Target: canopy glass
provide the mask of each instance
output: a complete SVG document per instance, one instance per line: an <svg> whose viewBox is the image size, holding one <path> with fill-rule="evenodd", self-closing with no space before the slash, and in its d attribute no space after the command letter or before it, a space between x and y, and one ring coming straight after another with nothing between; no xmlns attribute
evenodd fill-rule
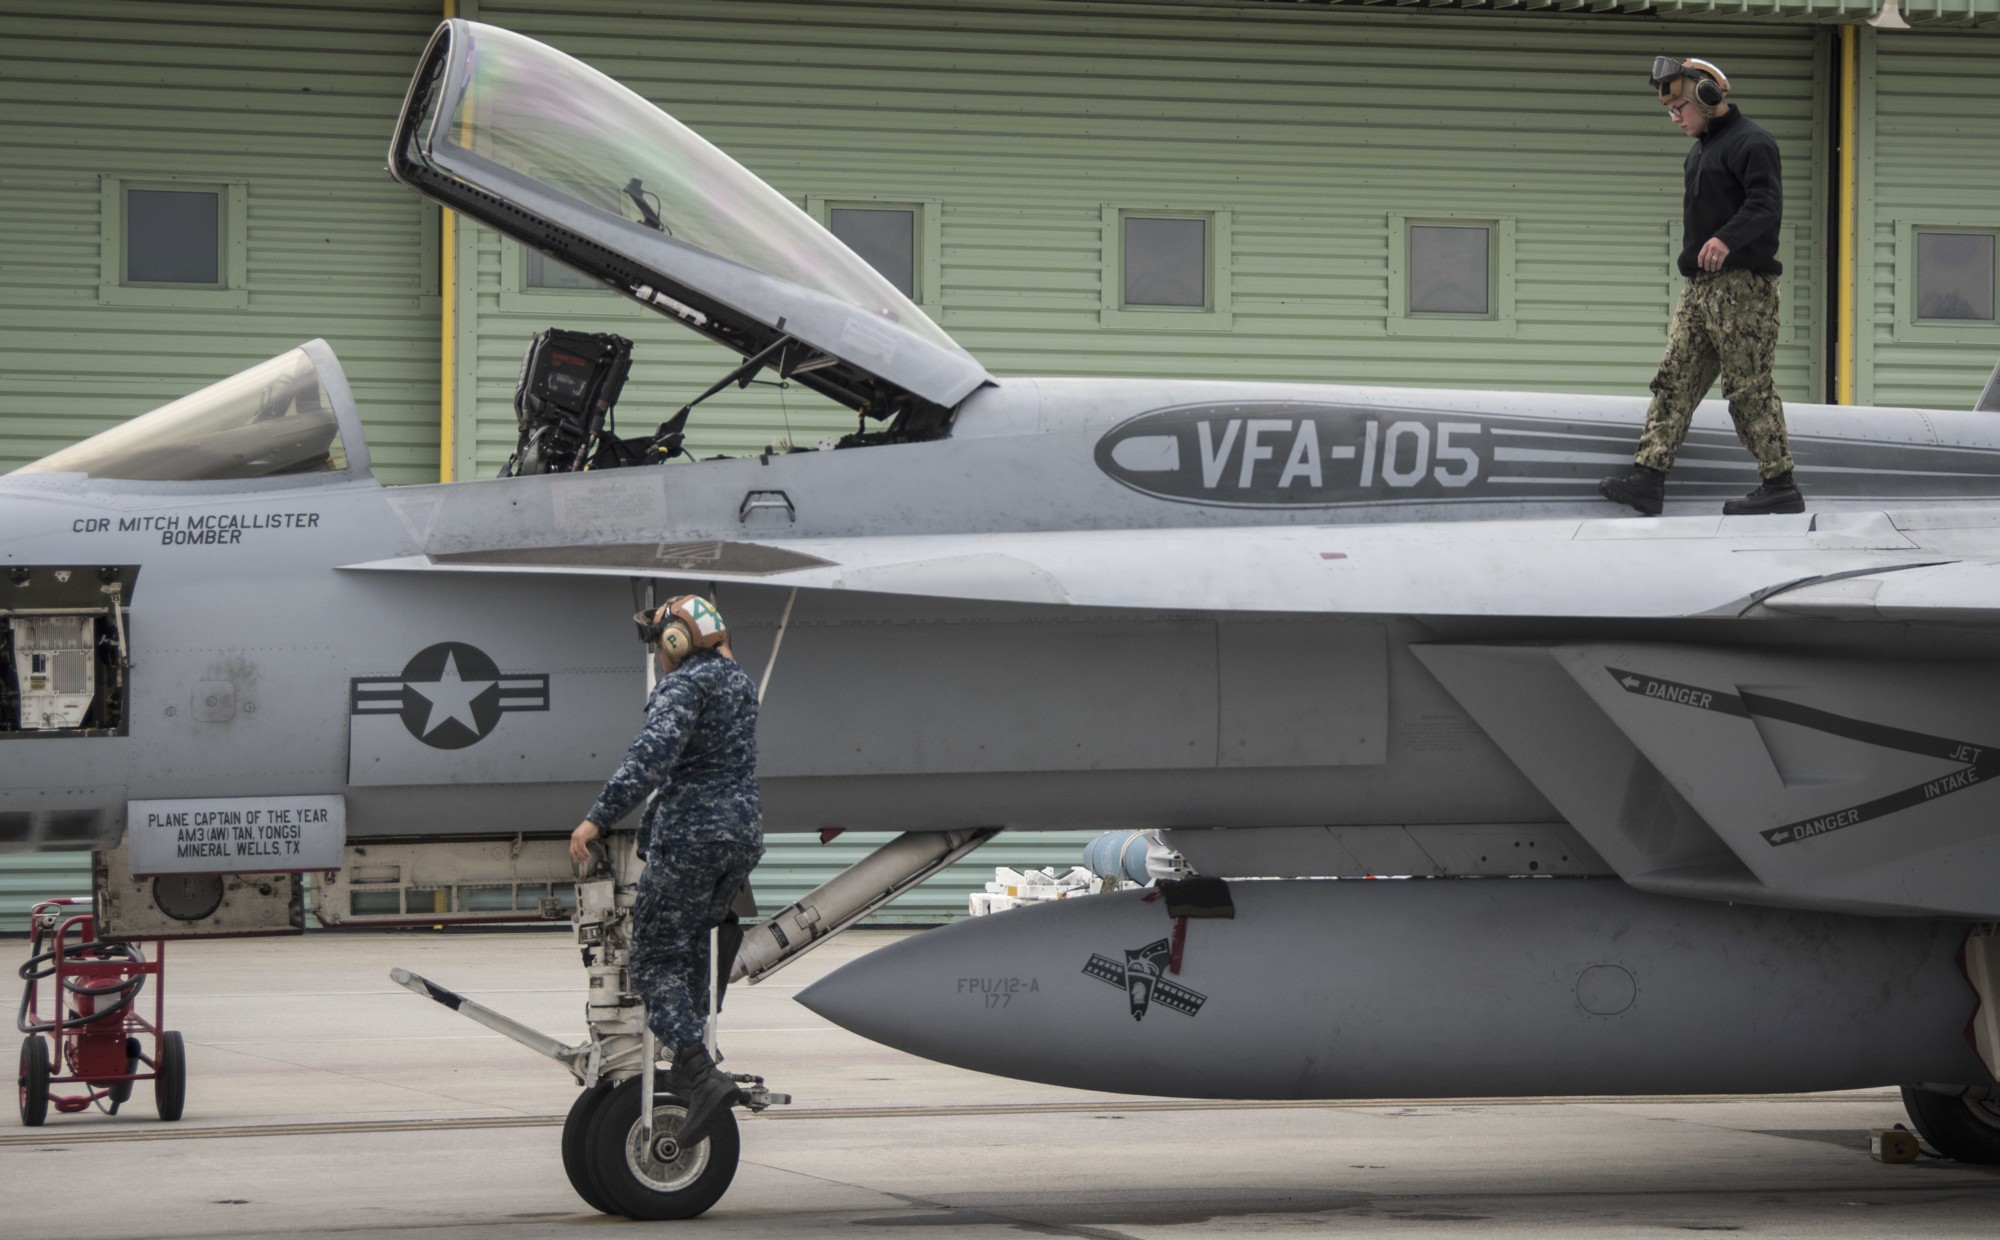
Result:
<svg viewBox="0 0 2000 1240"><path fill-rule="evenodd" d="M470 154L526 178L580 205L655 229L687 245L847 302L950 349L959 347L893 285L794 204L674 118L610 77L531 39L488 24L463 22L469 45L462 89L442 103L449 123L437 127L426 113L415 132L429 155L450 165L455 154Z"/></svg>
<svg viewBox="0 0 2000 1240"><path fill-rule="evenodd" d="M28 465L16 473L79 473L95 478L162 481L219 481L347 471L349 461L327 378L309 346L287 352ZM332 386L345 393L345 381L336 374Z"/></svg>

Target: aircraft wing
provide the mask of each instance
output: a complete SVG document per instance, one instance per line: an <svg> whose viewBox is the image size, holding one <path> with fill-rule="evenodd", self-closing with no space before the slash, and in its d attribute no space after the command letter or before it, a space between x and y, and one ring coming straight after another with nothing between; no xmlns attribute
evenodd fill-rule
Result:
<svg viewBox="0 0 2000 1240"><path fill-rule="evenodd" d="M1900 611L1978 619L2000 605L2000 568L1959 548L1922 546L1883 512L1791 516L1575 519L1443 524L959 534L545 546L459 550L349 566L382 571L642 576L964 600L1087 607L1285 613L1503 617L1634 618L1738 615L1759 604L1854 618L1905 618Z"/></svg>
<svg viewBox="0 0 2000 1240"><path fill-rule="evenodd" d="M1925 621L1988 624L2000 621L2000 562L1975 559L1927 565L1893 573L1869 574L1805 585L1769 600L1771 609L1791 614L1847 620Z"/></svg>

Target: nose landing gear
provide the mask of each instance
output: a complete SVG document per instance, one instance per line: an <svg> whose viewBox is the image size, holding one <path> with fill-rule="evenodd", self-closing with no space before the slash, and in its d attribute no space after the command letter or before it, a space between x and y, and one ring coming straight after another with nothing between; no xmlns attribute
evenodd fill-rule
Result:
<svg viewBox="0 0 2000 1240"><path fill-rule="evenodd" d="M565 1125L565 1164L580 1195L603 1211L643 1220L687 1219L698 1216L718 1202L732 1182L740 1157L740 1135L733 1112L723 1114L706 1137L691 1148L681 1148L674 1135L687 1114L681 1099L666 1091L655 1091L651 1127L641 1124L642 1080L633 1076L600 1092L587 1091L578 1098ZM573 1127L580 1136L577 1165L572 1166L570 1132Z"/></svg>
<svg viewBox="0 0 2000 1240"><path fill-rule="evenodd" d="M579 883L574 923L590 979L586 1011L589 1039L569 1045L403 969L391 969L391 980L562 1064L583 1087L565 1119L560 1143L564 1169L577 1195L598 1212L648 1220L691 1219L710 1209L730 1187L740 1158L740 1137L734 1112L724 1112L704 1139L686 1148L675 1137L688 1112L683 1100L668 1089L654 1041L645 1026L643 1001L631 991L626 972L638 863L629 846L611 861L617 875ZM732 1074L744 1095L743 1107L754 1112L791 1101L789 1095L771 1092L760 1077ZM714 1058L716 983L712 975L707 1043ZM712 971L721 959L712 937L710 954Z"/></svg>

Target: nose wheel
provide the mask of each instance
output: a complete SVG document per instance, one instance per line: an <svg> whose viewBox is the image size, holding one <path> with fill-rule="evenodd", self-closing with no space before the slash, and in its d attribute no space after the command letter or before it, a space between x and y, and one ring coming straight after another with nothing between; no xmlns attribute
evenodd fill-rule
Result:
<svg viewBox="0 0 2000 1240"><path fill-rule="evenodd" d="M596 1111L612 1088L609 1081L602 1081L582 1090L570 1108L562 1130L561 1155L566 1174L574 1190L593 1209L606 1214L617 1212L597 1188L590 1174L586 1159L587 1142Z"/></svg>
<svg viewBox="0 0 2000 1240"><path fill-rule="evenodd" d="M674 1137L687 1113L680 1097L657 1090L650 1143L640 1120L642 1081L636 1075L614 1085L600 1085L584 1091L572 1107L564 1127L562 1152L566 1171L579 1196L597 1210L643 1220L691 1219L709 1210L730 1187L740 1159L740 1138L734 1112L724 1112L709 1135L692 1147L683 1148Z"/></svg>
<svg viewBox="0 0 2000 1240"><path fill-rule="evenodd" d="M729 1188L740 1160L740 1138L735 1113L725 1110L702 1140L687 1146L677 1138L688 1113L683 1097L670 1091L670 1076L659 1068L659 1050L645 1024L645 1005L629 987L629 927L640 863L630 841L617 853L618 876L592 877L579 883L573 921L590 981L585 1015L589 1038L570 1045L407 970L391 969L391 980L562 1065L582 1087L563 1123L560 1147L565 1173L577 1195L595 1211L643 1220L677 1220L697 1217L712 1208ZM738 1087L733 1103L754 1112L792 1101L789 1095L771 1091L760 1076L731 1074ZM710 931L711 995L718 999L728 968ZM712 1041L718 1003L712 1001L704 1037L712 1057L719 1058ZM23 1052L23 1108L28 1106L28 1052ZM649 1096L652 1113L641 1122Z"/></svg>

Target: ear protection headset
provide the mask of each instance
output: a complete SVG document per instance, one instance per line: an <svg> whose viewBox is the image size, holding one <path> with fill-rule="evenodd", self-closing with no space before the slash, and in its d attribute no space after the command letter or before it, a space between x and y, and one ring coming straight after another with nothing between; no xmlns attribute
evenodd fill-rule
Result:
<svg viewBox="0 0 2000 1240"><path fill-rule="evenodd" d="M641 611L633 616L641 641L657 646L670 664L678 664L695 650L716 648L727 641L727 629L719 613L709 601L699 596L683 595L669 600L655 612Z"/></svg>
<svg viewBox="0 0 2000 1240"><path fill-rule="evenodd" d="M1722 103L1728 91L1727 80L1716 67L1707 61L1690 58L1684 65L1688 77L1694 81L1694 94L1696 101L1706 108L1713 109Z"/></svg>
<svg viewBox="0 0 2000 1240"><path fill-rule="evenodd" d="M1689 97L1706 111L1711 111L1722 104L1730 89L1726 75L1711 62L1698 58L1691 58L1678 62L1666 57L1656 57L1650 80L1666 102L1682 92L1678 79L1687 79L1693 86L1683 97Z"/></svg>
<svg viewBox="0 0 2000 1240"><path fill-rule="evenodd" d="M685 659L694 649L693 640L685 622L676 618L669 621L663 628L658 644L663 654L669 662L677 664Z"/></svg>

